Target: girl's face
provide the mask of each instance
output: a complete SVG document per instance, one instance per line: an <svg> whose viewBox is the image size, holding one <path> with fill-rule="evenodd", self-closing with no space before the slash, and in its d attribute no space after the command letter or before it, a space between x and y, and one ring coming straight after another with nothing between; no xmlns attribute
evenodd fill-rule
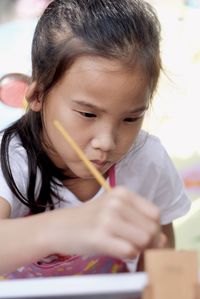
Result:
<svg viewBox="0 0 200 299"><path fill-rule="evenodd" d="M57 85L51 90L46 99L43 108L43 119L45 127L45 133L44 135L47 153L55 164L57 166L66 170L66 174L73 177L90 178L91 175L74 151L68 144L54 126L53 121L58 120L68 132L90 160L101 173L105 174L110 167L118 161L128 152L137 136L142 124L144 115L149 103L149 92L148 83L143 72L139 66L134 68L132 72L128 70L118 61L100 58L82 57L77 59L70 69L66 73Z"/></svg>

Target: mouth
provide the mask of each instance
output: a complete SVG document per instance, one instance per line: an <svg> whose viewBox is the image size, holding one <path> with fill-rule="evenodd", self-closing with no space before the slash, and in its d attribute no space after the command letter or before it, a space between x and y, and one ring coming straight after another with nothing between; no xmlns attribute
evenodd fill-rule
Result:
<svg viewBox="0 0 200 299"><path fill-rule="evenodd" d="M107 163L111 163L109 161L105 161L95 160L91 160L91 162L96 166L94 167L101 168L102 168L106 166L107 165L109 164Z"/></svg>

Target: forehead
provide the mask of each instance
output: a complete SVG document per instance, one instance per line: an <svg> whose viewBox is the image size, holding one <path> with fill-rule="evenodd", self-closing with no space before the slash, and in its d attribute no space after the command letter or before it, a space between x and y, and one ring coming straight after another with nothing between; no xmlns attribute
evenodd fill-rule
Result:
<svg viewBox="0 0 200 299"><path fill-rule="evenodd" d="M137 62L132 68L127 67L117 60L110 60L99 57L89 57L85 56L77 59L71 67L65 74L59 84L60 88L64 90L68 93L73 92L79 97L85 97L89 99L112 102L113 99L117 103L123 99L125 104L134 101L135 104L144 104L149 98L149 83L144 70Z"/></svg>
<svg viewBox="0 0 200 299"><path fill-rule="evenodd" d="M145 79L147 84L147 79L145 75L146 73L145 69L140 65L142 64L136 62L131 66L126 65L120 61L116 59L108 59L97 56L83 56L75 60L75 61L67 72L66 72L65 76L75 76L79 75L81 76L90 75L94 76L93 75L100 77L100 75L104 76L105 78L105 75L109 76L113 76L113 78L117 79L117 75L118 76L124 77L125 81L129 76L129 79L134 78L140 77L140 79Z"/></svg>

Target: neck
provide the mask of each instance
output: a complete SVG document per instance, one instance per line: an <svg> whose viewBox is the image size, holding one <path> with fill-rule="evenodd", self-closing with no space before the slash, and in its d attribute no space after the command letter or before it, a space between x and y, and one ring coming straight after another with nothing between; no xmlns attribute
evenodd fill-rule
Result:
<svg viewBox="0 0 200 299"><path fill-rule="evenodd" d="M85 202L89 200L99 191L101 187L97 181L93 178L86 179L78 178L74 178L72 179L68 179L62 183L78 198L83 202Z"/></svg>

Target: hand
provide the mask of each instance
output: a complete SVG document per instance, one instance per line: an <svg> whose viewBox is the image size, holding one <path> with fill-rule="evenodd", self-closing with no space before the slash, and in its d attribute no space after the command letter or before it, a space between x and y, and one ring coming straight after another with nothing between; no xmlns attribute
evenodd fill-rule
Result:
<svg viewBox="0 0 200 299"><path fill-rule="evenodd" d="M134 258L143 250L150 247L159 248L164 246L166 239L160 231L160 221L158 208L150 202L135 194L123 187L116 187L110 192L104 194L96 200L91 201L84 204L79 207L68 209L57 210L49 213L52 219L48 227L48 231L51 228L50 240L51 239L50 253L56 252L62 254L100 254L114 256L120 258Z"/></svg>

